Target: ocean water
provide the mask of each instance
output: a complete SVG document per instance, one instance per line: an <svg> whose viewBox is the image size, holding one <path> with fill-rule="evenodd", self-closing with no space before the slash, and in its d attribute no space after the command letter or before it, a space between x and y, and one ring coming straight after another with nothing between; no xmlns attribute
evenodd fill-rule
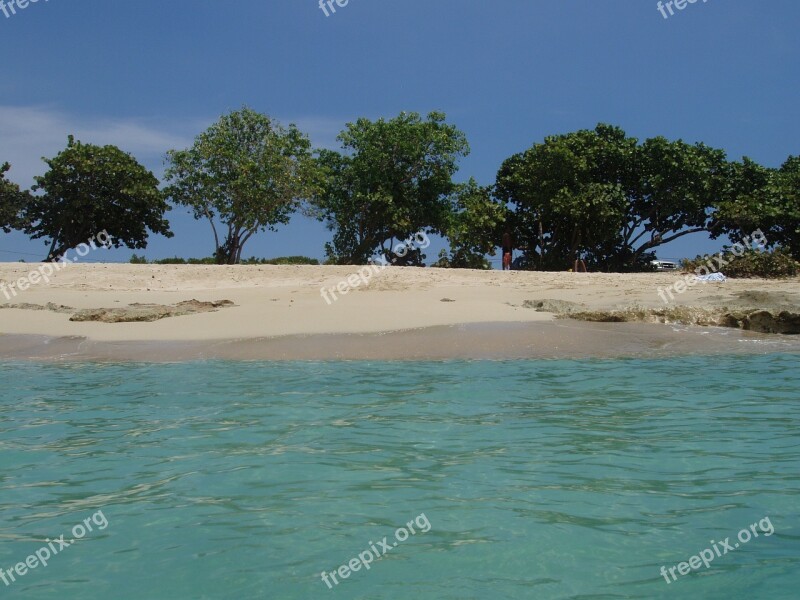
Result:
<svg viewBox="0 0 800 600"><path fill-rule="evenodd" d="M797 599L800 577L800 356L782 355L624 360L399 363L270 363L106 364L8 363L0 365L0 565L10 585L0 582L0 598L38 599L421 599ZM659 569L673 567L708 549L714 560L668 583ZM32 569L23 562L49 546L58 552ZM321 578L360 555L358 570ZM748 529L751 539L735 548L741 529Z"/></svg>

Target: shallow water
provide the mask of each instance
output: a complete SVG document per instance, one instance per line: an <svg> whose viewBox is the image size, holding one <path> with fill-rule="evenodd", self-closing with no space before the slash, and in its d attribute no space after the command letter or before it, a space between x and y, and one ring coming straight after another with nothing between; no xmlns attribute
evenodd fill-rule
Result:
<svg viewBox="0 0 800 600"><path fill-rule="evenodd" d="M628 360L389 363L306 363L62 364L1 364L0 461L0 568L8 570L62 534L72 540L74 525L102 513L82 539L6 586L0 579L0 595L7 598L44 599L368 598L475 599L797 598L800 576L800 359L794 355ZM767 517L773 528L701 568L668 584L660 573L727 538ZM385 538L394 543L396 529L423 513L415 534L329 590L319 573L331 572Z"/></svg>

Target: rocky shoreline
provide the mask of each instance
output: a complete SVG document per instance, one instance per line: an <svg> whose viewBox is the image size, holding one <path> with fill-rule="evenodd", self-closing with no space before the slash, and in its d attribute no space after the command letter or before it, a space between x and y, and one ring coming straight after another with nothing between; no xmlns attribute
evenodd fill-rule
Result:
<svg viewBox="0 0 800 600"><path fill-rule="evenodd" d="M639 306L629 306L608 310L589 310L585 305L561 300L549 300L527 301L522 306L538 311L555 314L557 318L567 318L580 321L616 323L627 322L635 322L727 327L761 333L791 335L800 335L800 308L787 302L785 296L776 299L766 292L749 292L745 291L738 294L733 305L723 305L711 307L700 307L688 305L678 305L655 308ZM758 300L759 306L747 306L746 303Z"/></svg>
<svg viewBox="0 0 800 600"><path fill-rule="evenodd" d="M63 314L70 314L70 322L132 323L130 322L153 322L161 319L215 311L219 309L236 305L232 301L228 300L209 302L202 302L194 299L171 305L140 303L133 303L126 307L87 309L79 310L68 306L52 303L48 303L43 305L26 303L2 305L1 308L42 311L48 311Z"/></svg>

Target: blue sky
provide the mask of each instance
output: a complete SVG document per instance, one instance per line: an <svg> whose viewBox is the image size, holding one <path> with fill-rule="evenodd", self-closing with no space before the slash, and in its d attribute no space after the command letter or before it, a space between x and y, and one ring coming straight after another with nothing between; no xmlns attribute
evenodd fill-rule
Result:
<svg viewBox="0 0 800 600"><path fill-rule="evenodd" d="M303 128L317 146L336 147L335 137L348 121L361 117L393 117L401 111L442 111L467 134L473 152L462 161L458 179L475 176L482 184L491 184L503 160L550 135L612 122L640 139L657 135L724 148L734 160L746 155L767 166L778 166L791 154L800 154L800 35L800 4L795 0L700 0L665 20L652 0L352 0L327 18L315 0L137 0L41 0L7 18L0 11L0 162L12 162L11 179L26 187L44 170L40 158L58 153L71 132L84 142L117 144L160 176L165 150L188 146L194 137L224 113L246 105ZM299 216L277 232L260 233L245 249L244 255L273 256L300 254L321 258L330 235L321 224ZM210 256L214 246L209 227L179 209L169 212L175 238L152 237L146 256ZM0 260L34 259L46 253L44 245L19 234L0 234ZM700 236L688 236L658 252L662 259L718 251L720 244ZM132 251L124 249L88 259L127 260Z"/></svg>

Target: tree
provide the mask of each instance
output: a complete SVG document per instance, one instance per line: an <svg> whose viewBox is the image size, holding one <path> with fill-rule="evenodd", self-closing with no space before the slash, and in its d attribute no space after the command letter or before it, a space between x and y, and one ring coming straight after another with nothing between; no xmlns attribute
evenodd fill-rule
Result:
<svg viewBox="0 0 800 600"><path fill-rule="evenodd" d="M712 237L716 238L722 235L727 235L736 242L759 227L768 228L779 216L779 208L776 203L775 187L776 179L774 170L762 166L745 156L741 162L733 162L729 164L724 191L714 206Z"/></svg>
<svg viewBox="0 0 800 600"><path fill-rule="evenodd" d="M441 233L447 227L451 194L455 188L452 178L457 169L457 159L470 151L465 135L455 127L447 124L443 113L431 112L424 121L418 113L402 113L394 119L372 121L362 118L348 126L338 137L344 148L344 152L320 151L320 162L327 172L327 185L315 201L318 216L334 232L333 241L325 245L330 261L341 264L364 264L378 251L388 257L396 239L402 241L421 231Z"/></svg>
<svg viewBox="0 0 800 600"><path fill-rule="evenodd" d="M514 237L524 251L528 263L544 270L563 270L575 257L576 253L613 247L619 244L625 215L625 190L629 186L628 157L635 146L635 140L629 140L621 130L608 126L600 126L594 131L580 131L566 135L547 137L543 144L536 144L530 149L505 161L498 174L496 192L500 199L515 205Z"/></svg>
<svg viewBox="0 0 800 600"><path fill-rule="evenodd" d="M55 261L68 250L75 247L101 232L107 232L114 247L147 248L148 231L172 237L168 222L163 217L168 207L158 187L158 179L131 156L114 146L99 146L81 143L70 136L67 147L53 159L44 159L50 169L45 175L36 177L35 191L42 191L43 195L32 195L24 211L25 230L33 239L48 238L50 247L46 260Z"/></svg>
<svg viewBox="0 0 800 600"><path fill-rule="evenodd" d="M653 138L641 144L634 138L629 138L620 128L601 124L592 131L585 130L546 138L544 142L504 162L498 174L496 192L500 199L515 205L514 218L516 236L525 246L528 262L541 269L564 270L580 252L590 268L622 271L640 269L650 260L656 247L686 235L708 230L711 222L711 208L724 188L727 165L724 152L699 144L689 145L681 141L671 142L663 138Z"/></svg>
<svg viewBox="0 0 800 600"><path fill-rule="evenodd" d="M30 198L29 193L20 191L19 185L5 179L5 175L11 168L7 162L0 166L0 229L7 233L14 229L21 229L23 226L22 214Z"/></svg>
<svg viewBox="0 0 800 600"><path fill-rule="evenodd" d="M796 258L800 257L800 158L790 156L779 169L766 168L745 157L741 162L731 163L726 192L715 206L715 218L714 238L725 233L734 241L740 241L759 228L770 246L782 246Z"/></svg>
<svg viewBox="0 0 800 600"><path fill-rule="evenodd" d="M792 156L782 165L778 173L778 192L780 199L779 203L781 215L774 232L775 242L787 249L796 260L800 260L800 156Z"/></svg>
<svg viewBox="0 0 800 600"><path fill-rule="evenodd" d="M164 192L176 203L191 208L196 219L208 219L213 232L217 262L221 264L239 263L245 243L258 231L275 230L277 225L287 223L303 199L311 198L319 188L319 175L308 138L293 125L285 128L268 116L244 108L221 117L219 121L197 137L193 146L185 150L173 150L168 153L167 180L171 182ZM220 238L219 227L224 231L224 239Z"/></svg>
<svg viewBox="0 0 800 600"><path fill-rule="evenodd" d="M487 254L493 256L501 240L508 215L507 208L492 197L490 187L479 186L473 177L465 184L459 185L453 200L453 209L445 229L445 234L450 243L450 253L443 252L436 266L454 268L485 269L491 267L485 257Z"/></svg>

